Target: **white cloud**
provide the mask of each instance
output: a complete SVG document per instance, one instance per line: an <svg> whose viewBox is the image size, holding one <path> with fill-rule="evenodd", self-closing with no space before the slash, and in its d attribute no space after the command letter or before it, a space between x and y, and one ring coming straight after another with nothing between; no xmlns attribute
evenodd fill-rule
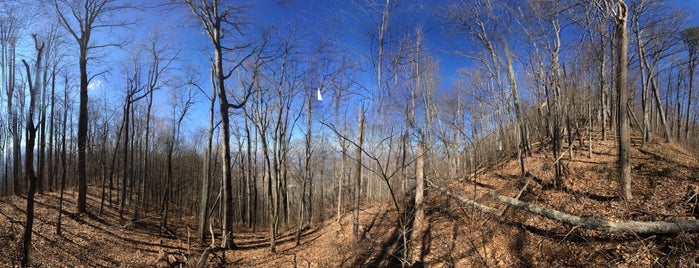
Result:
<svg viewBox="0 0 699 268"><path fill-rule="evenodd" d="M103 88L103 86L104 82L102 80L98 79L93 79L88 85L88 90L98 90Z"/></svg>

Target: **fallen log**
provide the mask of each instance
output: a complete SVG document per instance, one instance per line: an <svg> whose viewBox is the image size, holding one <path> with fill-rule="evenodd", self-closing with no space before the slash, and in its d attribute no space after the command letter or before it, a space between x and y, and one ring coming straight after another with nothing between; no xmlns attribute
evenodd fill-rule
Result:
<svg viewBox="0 0 699 268"><path fill-rule="evenodd" d="M426 179L427 184L428 182L428 187L435 191L447 196L455 199L461 203L479 210L483 212L496 215L500 215L500 210L483 205L473 200L468 199L453 193L441 187L437 186L430 181Z"/></svg>
<svg viewBox="0 0 699 268"><path fill-rule="evenodd" d="M617 222L591 217L582 217L547 208L490 192L490 196L497 201L528 212L560 222L586 229L610 232L623 232L635 233L641 235L672 235L682 233L694 233L699 232L699 220L658 221L621 221ZM466 205L471 206L485 212L496 214L500 210L483 205L462 196L453 193L441 187L436 185L429 180L426 180L430 189L453 198Z"/></svg>

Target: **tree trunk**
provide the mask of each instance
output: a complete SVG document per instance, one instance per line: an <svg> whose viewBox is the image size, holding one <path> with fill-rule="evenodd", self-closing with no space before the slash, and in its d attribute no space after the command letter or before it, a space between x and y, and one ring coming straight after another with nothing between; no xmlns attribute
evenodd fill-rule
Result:
<svg viewBox="0 0 699 268"><path fill-rule="evenodd" d="M681 82L682 80L679 69L678 71L676 88L675 92L676 114L676 139L679 140L681 139L681 128L682 130L681 117L682 119L681 112L680 92Z"/></svg>
<svg viewBox="0 0 699 268"><path fill-rule="evenodd" d="M693 91L694 72L695 68L695 63L691 59L688 64L689 64L688 73L688 77L689 81L688 90L687 105L685 121L685 129L684 138L686 141L689 137L690 123L690 115ZM695 57L697 56L690 55L690 58Z"/></svg>
<svg viewBox="0 0 699 268"><path fill-rule="evenodd" d="M214 76L211 77L212 89L212 94L210 98L209 115L209 125L207 137L207 145L204 157L203 166L201 197L200 198L200 206L199 233L202 245L206 243L206 230L208 218L209 196L209 184L211 180L211 171L212 167L211 163L214 126L214 117L216 94L214 83Z"/></svg>
<svg viewBox="0 0 699 268"><path fill-rule="evenodd" d="M560 90L562 82L562 77L559 64L559 49L557 46L551 53L553 73L552 89L547 90L547 95L551 95L551 102L552 106L549 110L552 124L552 149L553 159L557 159L563 154L561 151L561 129L560 131L561 119ZM554 186L559 189L563 187L561 161L554 161ZM553 91L549 93L548 91Z"/></svg>
<svg viewBox="0 0 699 268"><path fill-rule="evenodd" d="M113 180L113 176L115 171L116 159L119 145L122 135L124 128L124 120L122 120L122 123L117 134L117 139L114 146L114 150L112 154L112 158L110 166L109 177L109 206L112 206L112 190L114 189ZM104 198L102 198L102 201L100 207L100 214L102 213L104 205ZM67 83L67 76L65 79L65 83ZM126 116L126 114L123 115Z"/></svg>
<svg viewBox="0 0 699 268"><path fill-rule="evenodd" d="M34 42L37 52L37 56L34 71L35 76L33 85L29 64L24 59L22 61L26 69L27 79L30 92L30 103L26 119L26 124L27 136L25 158L25 170L29 185L26 207L26 219L23 237L22 267L28 267L31 261L30 251L31 247L32 233L34 217L34 198L38 181L34 168L34 148L36 140L37 130L34 120L38 98L40 84L38 80L41 67L42 52L44 47L44 43L39 44L36 35L33 35Z"/></svg>
<svg viewBox="0 0 699 268"><path fill-rule="evenodd" d="M252 144L251 140L254 133L250 131L249 122L247 114L247 111L243 112L246 114L244 119L245 129L245 135L247 140L246 144L247 148L246 152L247 154L247 166L246 173L248 184L246 187L248 188L248 196L246 197L246 201L248 209L247 211L248 227L254 229L256 225L257 201L257 184L256 186L257 178L256 173L252 170L256 168L256 164L253 159Z"/></svg>
<svg viewBox="0 0 699 268"><path fill-rule="evenodd" d="M47 167L48 175L48 179L47 183L49 192L53 192L55 185L55 179L56 175L55 172L56 164L53 162L56 161L54 157L56 151L54 148L55 122L55 103L56 105L55 96L56 70L55 64L51 73L51 82L50 105L49 116L50 114L49 129L49 136L48 140L49 142L48 146L49 150L48 155Z"/></svg>
<svg viewBox="0 0 699 268"><path fill-rule="evenodd" d="M605 56L605 51L606 45L604 41L604 36L600 36L601 51L599 56L600 67L599 65L600 89L600 95L601 117L602 140L607 140L607 126L609 110L608 103L606 74L606 70L605 63L606 63Z"/></svg>
<svg viewBox="0 0 699 268"><path fill-rule="evenodd" d="M312 173L311 169L312 147L312 98L312 93L307 93L307 101L306 105L307 111L306 117L307 121L307 128L305 138L305 153L304 164L303 185L301 195L301 204L299 213L299 217L303 217L303 210L307 203L305 197L307 185L311 185L309 192L309 201L310 205L308 214L309 224L311 223L311 219L312 215L311 212L312 202ZM304 219L300 218L297 233L297 246L300 240L300 234L302 230L302 223Z"/></svg>
<svg viewBox="0 0 699 268"><path fill-rule="evenodd" d="M354 200L353 223L353 232L356 242L360 241L359 220L359 213L361 193L360 191L361 187L362 173L363 166L362 165L362 148L363 144L364 124L364 115L365 111L362 106L359 110L357 137L356 162L355 182L354 187Z"/></svg>
<svg viewBox="0 0 699 268"><path fill-rule="evenodd" d="M342 158L340 168L340 172L338 180L338 186L337 209L337 223L340 224L341 222L342 209L343 191L344 182L347 175L346 171L347 153L347 148L346 141L340 137L339 140L342 152Z"/></svg>
<svg viewBox="0 0 699 268"><path fill-rule="evenodd" d="M61 137L61 173L60 192L58 214L56 229L56 233L61 236L61 228L62 212L64 196L64 192L67 174L67 166L66 141L68 110L69 99L68 96L68 77L65 75L64 80L65 89L64 87L64 101L62 126Z"/></svg>
<svg viewBox="0 0 699 268"><path fill-rule="evenodd" d="M153 101L153 93L154 89L150 88L148 94L148 101L146 113L145 117L146 117L145 135L145 139L143 147L143 155L144 155L142 160L143 164L143 175L138 177L140 177L140 181L137 186L138 193L138 197L134 205L134 209L131 221L137 221L139 217L139 210L142 205L145 193L145 185L146 181L150 181L149 178L149 171L150 131L150 117L152 109Z"/></svg>
<svg viewBox="0 0 699 268"><path fill-rule="evenodd" d="M44 195L44 184L46 153L46 94L45 87L41 86L41 95L39 115L39 128L38 132L39 142L39 152L37 169L36 173L37 181L36 185L37 191L40 195ZM45 86L45 81L41 83ZM37 85L39 84L37 80Z"/></svg>
<svg viewBox="0 0 699 268"><path fill-rule="evenodd" d="M672 135L666 117L665 111L663 108L662 102L659 96L658 87L658 82L656 76L652 74L650 84L651 82L651 89L653 93L659 115L664 132L665 142L668 143L672 140Z"/></svg>
<svg viewBox="0 0 699 268"><path fill-rule="evenodd" d="M423 206L424 198L424 187L425 175L424 171L426 154L425 156L425 142L424 137L418 129L418 138L419 136L416 163L416 172L415 170L416 177L415 200L414 206L415 214L413 224L411 239L411 247L413 263L422 261L423 253L422 242L426 227L424 210Z"/></svg>
<svg viewBox="0 0 699 268"><path fill-rule="evenodd" d="M78 191L77 210L78 214L86 213L87 180L86 157L88 121L88 88L87 65L87 40L84 36L80 41L82 41L86 44L81 45L79 60L80 80L80 98L77 139L78 141Z"/></svg>
<svg viewBox="0 0 699 268"><path fill-rule="evenodd" d="M129 161L129 132L130 122L131 98L132 94L128 91L124 106L124 121L123 125L124 129L123 159L123 165L121 187L120 210L119 209L120 219L123 219L123 214L127 196L127 185L129 181L129 174L130 174L128 166Z"/></svg>
<svg viewBox="0 0 699 268"><path fill-rule="evenodd" d="M263 149L263 159L265 167L264 171L265 177L267 181L267 196L269 220L270 234L270 251L274 251L276 247L276 234L274 224L276 212L276 202L275 198L276 196L274 191L275 187L272 187L275 185L272 173L272 167L269 153L270 154L266 137L265 130L258 128Z"/></svg>
<svg viewBox="0 0 699 268"><path fill-rule="evenodd" d="M618 161L619 175L619 197L625 202L630 201L632 197L631 192L630 138L629 122L627 108L628 101L627 76L627 62L628 46L626 22L627 22L627 7L623 0L617 0L617 33L618 42L617 83L617 99L618 127L617 125L619 139L618 143L619 153Z"/></svg>
<svg viewBox="0 0 699 268"><path fill-rule="evenodd" d="M3 60L7 61L7 68L3 63L3 78L6 82L7 106L8 115L9 115L10 130L12 138L12 166L11 171L13 190L13 195L19 195L23 192L22 190L20 178L21 160L21 136L19 127L17 106L16 108L13 104L16 79L16 63L15 65L16 57L16 41L9 43L9 51L4 51Z"/></svg>
<svg viewBox="0 0 699 268"><path fill-rule="evenodd" d="M587 131L588 137L588 158L591 158L592 156L592 136L593 124L592 115L591 104L589 101L587 104L587 110L588 124L589 122L588 129L588 133Z"/></svg>
<svg viewBox="0 0 699 268"><path fill-rule="evenodd" d="M520 170L521 176L524 176L526 172L524 159L527 152L531 151L530 150L527 145L528 143L525 134L525 129L524 122L522 116L518 98L518 91L516 82L514 69L512 60L512 56L508 45L503 38L503 48L505 52L505 57L507 65L508 78L514 106L518 130L518 137L519 141L518 148L518 155L520 166Z"/></svg>
<svg viewBox="0 0 699 268"><path fill-rule="evenodd" d="M163 196L161 211L162 215L162 219L160 227L161 228L161 232L166 231L169 211L170 196L172 180L173 172L173 159L172 161L174 146L174 132L173 135L168 143L166 163L166 175L164 189L164 198Z"/></svg>

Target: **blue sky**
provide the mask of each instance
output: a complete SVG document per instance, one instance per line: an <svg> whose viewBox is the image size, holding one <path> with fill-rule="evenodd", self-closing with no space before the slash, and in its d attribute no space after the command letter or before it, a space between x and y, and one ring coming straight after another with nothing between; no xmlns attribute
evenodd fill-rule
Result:
<svg viewBox="0 0 699 268"><path fill-rule="evenodd" d="M380 19L380 14L375 12L381 8L363 13L354 3L364 3L363 1L337 0L330 1L316 0L255 0L252 4L248 17L253 31L269 25L281 27L298 23L301 36L313 37L325 32L327 25L334 23L336 27L334 32L346 47L349 53L358 53L357 57L368 57L372 37L368 31L369 25L375 25ZM208 64L206 54L211 52L210 43L199 27L199 21L193 21L189 10L181 7L172 9L153 8L127 14L119 14L115 17L136 21L129 28L96 35L95 39L114 37L130 37L137 42L151 31L159 29L163 31L167 40L180 49L180 65L192 64L199 67L203 84L208 89ZM431 1L425 1L421 5L406 9L395 15L398 27L413 27L406 24L421 24L425 30L425 44L440 64L440 74L445 88L449 86L458 69L469 64L465 60L448 52L455 47L435 21L431 8L438 5ZM130 53L128 47L122 50L111 48L107 51L101 51L96 54L106 56L104 60L90 62L89 71L94 73L109 69L108 75L96 78L91 85L93 97L106 96L117 106L123 101L123 79L120 73L119 67L124 58ZM200 96L197 108L192 111L189 122L193 129L204 127L206 120L199 120L207 117L207 100ZM680 7L692 15L691 25L699 25L699 0L669 0L674 5ZM156 112L161 113L170 112L166 103L169 93L161 92L156 100L163 105L156 105Z"/></svg>

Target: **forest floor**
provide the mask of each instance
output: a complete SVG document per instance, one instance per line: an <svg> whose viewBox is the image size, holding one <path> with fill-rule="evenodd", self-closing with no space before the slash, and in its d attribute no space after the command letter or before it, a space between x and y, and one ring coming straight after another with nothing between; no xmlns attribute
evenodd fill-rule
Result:
<svg viewBox="0 0 699 268"><path fill-rule="evenodd" d="M425 204L427 225L422 241L421 260L429 267L695 267L699 261L699 234L681 234L669 236L639 236L633 233L609 233L582 229L511 208L501 216L485 214L432 191L428 191ZM588 157L587 147L576 148L573 160L567 154L562 158L564 169L564 187L552 187L552 159L540 145L533 147L534 155L526 159L527 169L537 177L530 180L520 177L516 156L499 162L470 178L434 180L455 193L495 208L504 209L503 205L491 201L485 194L492 191L505 196L515 197L524 188L520 200L584 217L595 217L615 221L668 221L697 218L699 213L695 198L688 201L689 197L699 189L699 162L696 155L673 143L663 144L659 138L641 147L637 136L632 138L634 144L631 154L634 200L623 205L616 200L617 152L614 141L593 140L592 156ZM159 229L160 218L147 214L144 219L135 223L120 219L118 210L105 205L102 215L98 213L100 204L97 188L89 188L88 209L92 213L76 216L75 211L76 194L71 190L66 191L62 235L56 235L58 193L37 195L33 250L33 263L38 267L154 267L163 253L175 268L177 262L195 263L204 249L195 241L195 218L173 216L165 233ZM269 253L266 232L234 233L237 250L216 252L209 257L209 267L391 267L400 265L401 229L397 225L397 211L387 206L364 206L360 213L361 230L365 238L356 244L352 235L352 215L348 210L339 223L333 218L305 230L299 246L295 245L293 230L282 230L276 253ZM0 268L18 265L26 198L14 196L0 199Z"/></svg>

